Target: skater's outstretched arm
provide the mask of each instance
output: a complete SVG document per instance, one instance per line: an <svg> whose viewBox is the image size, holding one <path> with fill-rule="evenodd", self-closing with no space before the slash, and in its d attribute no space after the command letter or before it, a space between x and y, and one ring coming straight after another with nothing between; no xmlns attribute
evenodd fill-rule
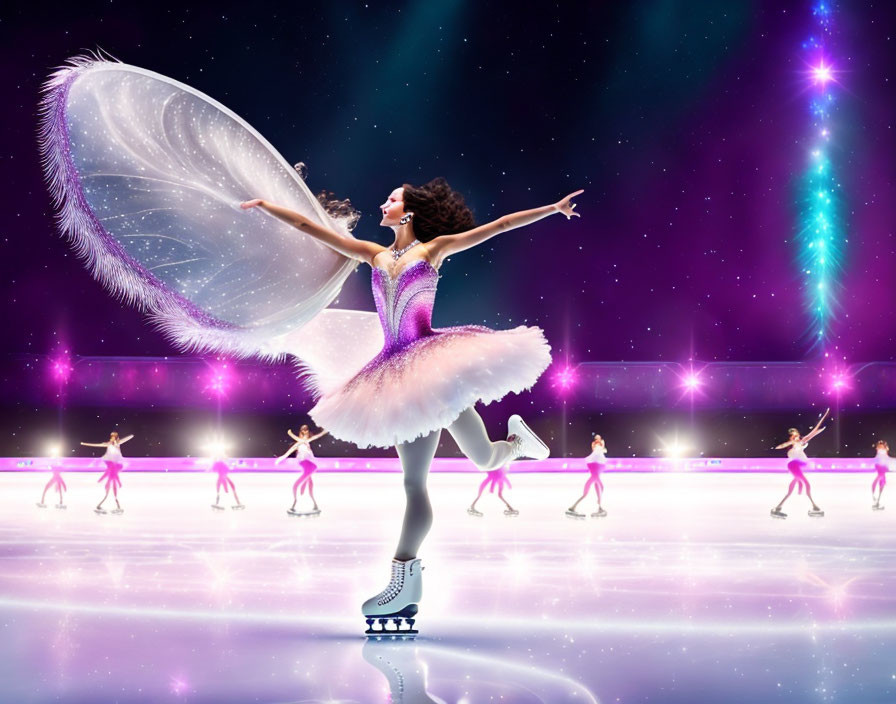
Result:
<svg viewBox="0 0 896 704"><path fill-rule="evenodd" d="M90 443L82 442L79 444L83 446L96 447L107 447L111 444L107 441L108 442L94 443Z"/></svg>
<svg viewBox="0 0 896 704"><path fill-rule="evenodd" d="M246 209L258 207L299 230L310 235L319 241L347 257L365 262L371 265L375 256L386 249L380 245L369 241L345 237L330 229L314 222L299 213L284 207L273 204L261 199L254 199L241 203L241 208Z"/></svg>
<svg viewBox="0 0 896 704"><path fill-rule="evenodd" d="M786 442L778 445L773 448L773 449L778 450L785 449L789 447L793 444L793 441L788 441Z"/></svg>
<svg viewBox="0 0 896 704"><path fill-rule="evenodd" d="M277 465L290 456L293 452L297 451L300 443L296 442L282 455L275 460L275 465Z"/></svg>
<svg viewBox="0 0 896 704"><path fill-rule="evenodd" d="M301 440L301 438L296 435L290 428L287 432L290 437L297 442Z"/></svg>
<svg viewBox="0 0 896 704"><path fill-rule="evenodd" d="M131 439L133 439L134 435L132 434L120 439L119 440L119 445L127 442Z"/></svg>
<svg viewBox="0 0 896 704"><path fill-rule="evenodd" d="M528 225L556 213L563 213L568 219L579 216L574 210L576 204L570 202L572 198L582 193L584 190L578 190L553 204L505 215L491 222L468 231L456 234L439 236L425 244L434 267L446 257L477 245L500 233Z"/></svg>
<svg viewBox="0 0 896 704"><path fill-rule="evenodd" d="M328 430L322 430L321 432L309 438L309 442L316 440L328 434Z"/></svg>
<svg viewBox="0 0 896 704"><path fill-rule="evenodd" d="M829 414L831 409L828 408L819 420L814 427L803 439L806 442L817 435L825 429L820 427Z"/></svg>

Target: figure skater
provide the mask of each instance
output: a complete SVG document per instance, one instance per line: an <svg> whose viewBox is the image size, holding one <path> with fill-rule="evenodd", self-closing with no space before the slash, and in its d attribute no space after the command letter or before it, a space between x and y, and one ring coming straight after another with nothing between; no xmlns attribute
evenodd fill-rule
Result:
<svg viewBox="0 0 896 704"><path fill-rule="evenodd" d="M876 450L875 463L875 468L877 475L872 484L872 500L873 498L872 510L879 511L885 509L880 504L880 499L884 488L886 484L886 473L889 471L892 461L888 453L889 449L888 443L884 440L878 440L875 445Z"/></svg>
<svg viewBox="0 0 896 704"><path fill-rule="evenodd" d="M790 439L786 442L778 445L773 449L782 449L789 448L787 454L789 461L786 467L793 477L787 493L778 505L770 511L773 518L785 519L788 515L782 512L783 505L796 486L800 495L804 487L812 506L808 513L809 517L824 517L824 512L817 505L812 497L810 485L803 472L808 465L808 458L805 452L808 442L826 428L820 426L828 416L830 409L826 410L814 427L806 436L802 438L797 428L790 428L788 432Z"/></svg>
<svg viewBox="0 0 896 704"><path fill-rule="evenodd" d="M40 508L46 508L45 500L47 492L55 486L59 494L59 502L54 506L58 509L66 509L64 502L64 492L67 491L67 487L61 475L62 467L52 461L50 468L52 475L50 479L45 486L40 502L36 504Z"/></svg>
<svg viewBox="0 0 896 704"><path fill-rule="evenodd" d="M568 517L579 519L584 519L585 515L576 510L579 503L588 496L589 490L593 486L597 495L598 511L591 514L592 517L601 518L607 515L601 504L604 487L601 478L601 472L606 468L606 443L600 435L596 434L591 444L592 453L584 460L590 473L590 478L586 481L582 496L565 512Z"/></svg>
<svg viewBox="0 0 896 704"><path fill-rule="evenodd" d="M477 496L467 511L471 516L482 517L484 514L475 508L484 491L487 486L492 494L498 489L498 497L507 507L504 512L505 516L514 517L519 515L519 511L513 508L508 501L504 498L503 491L506 486L509 490L512 486L507 476L510 464L508 463L502 467L486 472L486 478L481 482Z"/></svg>
<svg viewBox="0 0 896 704"><path fill-rule="evenodd" d="M464 454L482 471L492 471L521 456L544 460L550 451L516 414L509 419L507 441L492 442L474 405L478 400L487 403L531 387L550 362L549 348L540 329L522 326L501 332L474 325L433 329L431 319L441 263L447 258L479 244L500 233L528 225L558 212L569 218L577 215L572 199L583 191L576 191L553 204L507 215L477 228L463 197L440 178L419 187L406 184L393 190L382 205L381 225L393 229L394 241L388 248L372 242L347 237L297 212L257 198L240 204L246 209L258 207L346 256L371 265L373 293L384 337L383 349L352 377L321 395L310 414L319 426L328 428L332 436L363 446L395 446L401 461L407 502L401 535L393 560L389 585L361 606L371 636L382 632L391 620L397 633L414 634L413 622L422 592L421 561L416 554L432 524L432 511L425 482L443 428L447 428ZM373 630L374 620L380 623L380 631Z"/></svg>
<svg viewBox="0 0 896 704"><path fill-rule="evenodd" d="M223 456L213 457L211 471L216 472L218 476L216 483L216 499L215 503L211 505L211 509L222 511L225 507L220 505L220 494L222 487L225 493L232 491L235 503L231 508L234 510L241 510L245 509L245 505L240 502L234 483L229 477L230 467Z"/></svg>
<svg viewBox="0 0 896 704"><path fill-rule="evenodd" d="M106 480L104 497L96 507L95 514L107 514L106 510L101 507L108 497L111 487L116 505L116 509L112 510L112 514L119 515L123 513L118 497L118 489L122 486L119 475L123 467L123 457L119 446L131 440L135 435L129 435L124 438L120 438L118 433L113 430L108 441L101 443L89 443L81 442L81 446L96 447L105 447L106 451L101 459L105 462L106 468L97 483L101 483Z"/></svg>
<svg viewBox="0 0 896 704"><path fill-rule="evenodd" d="M313 484L312 475L318 466L313 462L314 456L310 443L326 435L329 431L323 430L312 437L308 425L303 424L298 435L294 434L292 430L288 430L288 434L295 442L286 452L275 461L275 465L279 464L294 452L296 453L296 461L302 470L301 476L297 479L292 488L294 500L291 507L286 512L291 516L317 516L321 514L313 493ZM306 488L313 503L312 511L299 512L295 510L298 492L304 495Z"/></svg>

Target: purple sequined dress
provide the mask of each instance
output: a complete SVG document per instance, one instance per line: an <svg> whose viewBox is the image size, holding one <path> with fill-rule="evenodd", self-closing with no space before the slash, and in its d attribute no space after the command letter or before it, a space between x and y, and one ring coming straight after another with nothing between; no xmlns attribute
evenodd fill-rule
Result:
<svg viewBox="0 0 896 704"><path fill-rule="evenodd" d="M433 329L431 319L439 275L427 260L417 260L401 271L393 280L383 268L375 267L372 274L372 288L385 339L384 348L344 385L322 396L310 413L315 422L336 437L363 447L376 446L387 447L410 441L451 424L462 411L480 401L487 404L513 392L518 393L532 386L550 363L550 349L540 328L522 326L509 330L495 331L485 327L472 325Z"/></svg>

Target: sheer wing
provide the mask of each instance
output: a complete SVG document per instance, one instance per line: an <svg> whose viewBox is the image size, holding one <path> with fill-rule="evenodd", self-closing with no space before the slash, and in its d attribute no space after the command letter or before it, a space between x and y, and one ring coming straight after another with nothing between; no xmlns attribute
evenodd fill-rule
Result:
<svg viewBox="0 0 896 704"><path fill-rule="evenodd" d="M259 196L282 204L351 238L347 221L331 218L296 172L258 132L226 107L191 87L151 71L93 56L74 58L46 81L41 108L40 145L42 160L61 229L93 275L115 295L141 308L180 349L276 359L299 350L304 370L320 377L311 381L317 390L329 386L327 380L345 375L343 350L325 350L328 344L366 349L376 346L376 334L365 344L349 346L343 330L354 321L370 332L376 315L349 311L329 311L305 332L301 330L332 302L357 264L259 209L240 210L240 201Z"/></svg>

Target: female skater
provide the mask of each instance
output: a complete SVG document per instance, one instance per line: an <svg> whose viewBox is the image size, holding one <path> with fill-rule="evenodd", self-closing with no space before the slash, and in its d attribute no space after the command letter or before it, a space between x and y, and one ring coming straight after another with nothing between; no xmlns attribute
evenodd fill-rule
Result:
<svg viewBox="0 0 896 704"><path fill-rule="evenodd" d="M235 503L232 507L233 510L241 510L245 509L245 505L240 502L234 483L229 477L229 472L231 468L223 457L215 457L210 471L216 472L218 476L216 483L216 502L210 506L215 510L224 510L224 506L220 506L220 492L223 487L224 492L232 491Z"/></svg>
<svg viewBox="0 0 896 704"><path fill-rule="evenodd" d="M275 465L283 461L295 451L297 464L302 468L302 474L295 482L292 489L294 500L291 507L287 511L288 515L295 516L316 516L321 513L313 493L313 484L312 475L318 466L313 462L314 456L310 443L326 435L329 431L323 430L312 437L308 426L303 424L297 437L292 431L288 429L288 434L295 442L287 451L275 461ZM304 512L297 512L295 508L297 501L297 495L299 491L304 494L306 487L313 504L313 510Z"/></svg>
<svg viewBox="0 0 896 704"><path fill-rule="evenodd" d="M471 516L482 517L483 513L474 508L488 485L490 493L494 493L496 486L498 490L498 497L507 507L504 512L504 515L514 517L519 515L519 511L513 508L504 497L503 492L504 488L513 488L507 476L507 471L509 470L510 462L500 468L494 470L488 471L485 479L481 482L477 496L467 511Z"/></svg>
<svg viewBox="0 0 896 704"><path fill-rule="evenodd" d="M805 452L808 442L826 428L820 426L828 416L830 409L827 409L814 427L805 437L801 437L799 432L795 427L788 430L790 439L784 443L778 445L773 449L782 449L789 448L787 454L789 460L787 467L793 477L787 493L778 505L771 510L771 517L785 519L787 515L782 512L783 505L791 494L794 488L798 486L798 493L802 493L804 487L812 506L808 513L809 517L823 517L824 513L816 504L811 494L810 485L802 470L808 465L808 458Z"/></svg>
<svg viewBox="0 0 896 704"><path fill-rule="evenodd" d="M510 418L507 441L492 442L473 404L480 400L487 403L532 386L550 362L549 348L540 329L522 326L501 332L474 325L435 329L430 325L441 263L447 258L479 244L500 233L528 225L556 213L576 217L571 199L583 191L577 191L550 205L506 215L478 228L462 197L440 178L418 187L407 184L392 191L382 205L381 225L393 229L394 241L390 247L346 237L292 210L258 199L241 203L244 209L258 207L348 257L372 266L372 288L384 338L383 349L354 376L322 395L310 413L318 425L328 428L333 436L362 446L395 446L402 464L407 501L401 535L393 560L390 585L361 606L371 634L375 619L383 629L391 619L400 631L406 618L406 633L414 634L413 621L422 592L421 563L416 554L433 521L425 480L443 428L447 428L464 454L482 470L491 471L518 457L547 458L549 449L516 414Z"/></svg>
<svg viewBox="0 0 896 704"><path fill-rule="evenodd" d="M587 497L589 490L593 484L596 493L598 505L598 511L590 514L594 517L604 517L608 514L602 507L601 502L604 487L601 478L601 472L606 466L606 443L600 435L596 434L591 444L592 452L585 460L590 476L585 485L582 496L565 512L567 516L578 519L582 519L586 516L576 510L579 503Z"/></svg>
<svg viewBox="0 0 896 704"><path fill-rule="evenodd" d="M875 468L877 475L872 484L872 498L873 500L872 509L876 511L882 510L885 508L879 504L883 489L886 484L886 474L889 470L892 460L888 454L889 448L888 443L883 440L878 440L875 446L876 450L875 464ZM875 491L877 493L875 499Z"/></svg>
<svg viewBox="0 0 896 704"><path fill-rule="evenodd" d="M59 458L54 454L50 467L52 474L50 479L45 486L40 502L36 504L40 508L46 508L45 500L47 492L53 487L57 488L59 495L59 502L54 506L58 509L65 509L64 499L63 495L67 487L61 475L62 468L53 462Z"/></svg>
<svg viewBox="0 0 896 704"><path fill-rule="evenodd" d="M118 474L123 468L123 457L119 446L131 440L135 435L129 435L124 438L120 438L118 433L113 431L108 441L101 443L89 443L81 442L81 446L96 447L105 447L106 451L101 459L105 462L106 469L99 479L98 484L106 480L104 496L94 511L99 514L107 514L106 510L101 507L109 495L110 487L117 507L110 513L118 515L123 513L118 497L118 490L122 485Z"/></svg>

